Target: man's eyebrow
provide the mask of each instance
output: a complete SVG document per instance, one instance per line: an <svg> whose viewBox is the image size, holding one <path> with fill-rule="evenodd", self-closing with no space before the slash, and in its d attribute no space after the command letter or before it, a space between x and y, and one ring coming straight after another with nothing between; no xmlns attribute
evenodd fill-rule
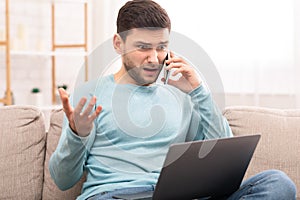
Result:
<svg viewBox="0 0 300 200"><path fill-rule="evenodd" d="M133 43L135 44L139 44L148 45L152 45L152 43L150 43L142 41L137 41ZM162 41L164 42L159 42L160 46L162 44L167 44L170 42L168 41Z"/></svg>
<svg viewBox="0 0 300 200"><path fill-rule="evenodd" d="M151 45L153 44L141 41L137 41L133 43L137 44L150 45Z"/></svg>
<svg viewBox="0 0 300 200"><path fill-rule="evenodd" d="M168 41L164 41L162 42L158 43L160 44L168 44L170 42Z"/></svg>

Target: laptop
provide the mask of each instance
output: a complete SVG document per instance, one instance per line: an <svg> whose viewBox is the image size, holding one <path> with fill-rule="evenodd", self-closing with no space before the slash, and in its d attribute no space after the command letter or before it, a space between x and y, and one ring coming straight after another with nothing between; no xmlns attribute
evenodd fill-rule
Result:
<svg viewBox="0 0 300 200"><path fill-rule="evenodd" d="M156 186L154 191L132 194L117 195L113 198L120 199L133 200L137 199L144 200L148 199L159 200L188 200L201 198L214 199L221 199L229 196L239 188L259 140L261 135L257 134L256 135L238 136L233 137L181 143L171 145L168 152Z"/></svg>

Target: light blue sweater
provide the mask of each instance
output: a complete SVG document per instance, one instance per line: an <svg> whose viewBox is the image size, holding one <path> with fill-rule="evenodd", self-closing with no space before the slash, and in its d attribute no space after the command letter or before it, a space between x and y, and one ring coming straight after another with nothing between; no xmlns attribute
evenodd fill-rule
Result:
<svg viewBox="0 0 300 200"><path fill-rule="evenodd" d="M139 86L128 84L122 85L115 82L112 74L96 81L89 82L78 88L72 96L72 104L76 106L82 96L90 97L94 94L97 98L97 104L104 108L94 123L94 127L89 136L83 138L72 132L65 117L61 138L57 148L51 157L49 167L52 178L60 189L65 190L73 186L82 176L85 170L87 175L87 179L82 188L82 194L77 198L81 200L102 192L123 188L155 185L162 167L169 146L173 143L195 140L199 140L232 136L228 123L216 107L209 92L204 86L200 86L188 94L186 94L171 86L155 84L150 86Z"/></svg>

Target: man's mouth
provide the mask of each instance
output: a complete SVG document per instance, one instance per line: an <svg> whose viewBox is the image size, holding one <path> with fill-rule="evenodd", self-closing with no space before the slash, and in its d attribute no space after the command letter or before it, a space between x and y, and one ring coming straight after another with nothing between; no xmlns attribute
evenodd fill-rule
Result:
<svg viewBox="0 0 300 200"><path fill-rule="evenodd" d="M148 65L141 66L143 71L144 71L145 75L150 77L155 76L155 77L159 74L161 69L161 65L159 64L146 64Z"/></svg>
<svg viewBox="0 0 300 200"><path fill-rule="evenodd" d="M156 68L144 68L145 71L154 72L158 71L158 69Z"/></svg>
<svg viewBox="0 0 300 200"><path fill-rule="evenodd" d="M143 68L145 75L151 77L155 76L156 77L159 72L159 69L157 68Z"/></svg>

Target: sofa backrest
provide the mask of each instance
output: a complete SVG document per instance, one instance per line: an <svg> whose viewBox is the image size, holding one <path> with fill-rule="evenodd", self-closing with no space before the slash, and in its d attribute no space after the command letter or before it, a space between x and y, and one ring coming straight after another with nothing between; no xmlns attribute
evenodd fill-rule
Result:
<svg viewBox="0 0 300 200"><path fill-rule="evenodd" d="M264 170L273 169L278 169L284 171L296 184L297 188L300 188L300 157L297 155L300 155L300 110L286 110L256 107L237 106L225 108L224 115L227 119L234 135L250 135L258 133L261 133L261 138L250 164L246 174L245 179ZM53 111L51 118L51 122L47 140L47 147L45 167L45 181L43 193L43 199L75 199L80 193L80 189L84 180L84 178L75 186L69 190L64 192L61 191L56 187L49 174L48 167L48 163L49 157L55 149L59 140L63 117L63 112L61 109ZM300 191L298 191L297 196L300 197Z"/></svg>
<svg viewBox="0 0 300 200"><path fill-rule="evenodd" d="M61 191L55 184L50 175L49 168L48 169L49 161L50 157L55 150L57 146L61 133L62 126L64 113L62 109L56 109L58 110L53 110L51 114L49 131L48 131L47 135L46 154L44 172L45 176L44 180L43 197L44 200L74 200L81 192L82 185L85 180L85 177L81 177L83 178L74 186L70 189L65 191Z"/></svg>
<svg viewBox="0 0 300 200"><path fill-rule="evenodd" d="M258 145L246 174L246 178L264 170L273 169L278 169L284 171L295 183L298 189L300 186L300 110L287 110L266 108L248 107L227 107L223 115L227 118L234 135L244 135L260 133L261 135L261 139ZM298 190L297 196L300 197L300 191Z"/></svg>
<svg viewBox="0 0 300 200"><path fill-rule="evenodd" d="M49 132L46 135L43 115L40 110L32 106L7 106L5 107L0 107L0 169L1 173L0 186L0 199L45 199L49 200L58 199L75 199L80 193L84 181L84 177L72 188L66 191L62 191L57 188L50 176L48 168L49 159L56 147L60 137L63 118L63 113L62 109L54 110L51 115ZM278 169L283 171L296 183L296 187L300 189L300 110L282 110L266 108L246 107L229 107L224 111L224 115L227 119L234 135L244 135L260 133L261 139L258 145L246 174L246 178L267 169ZM296 195L300 197L300 190Z"/></svg>
<svg viewBox="0 0 300 200"><path fill-rule="evenodd" d="M8 106L0 108L0 164L1 177L0 180L0 199L42 199L43 179L45 144L46 138L44 120L43 116L40 110L32 106Z"/></svg>

